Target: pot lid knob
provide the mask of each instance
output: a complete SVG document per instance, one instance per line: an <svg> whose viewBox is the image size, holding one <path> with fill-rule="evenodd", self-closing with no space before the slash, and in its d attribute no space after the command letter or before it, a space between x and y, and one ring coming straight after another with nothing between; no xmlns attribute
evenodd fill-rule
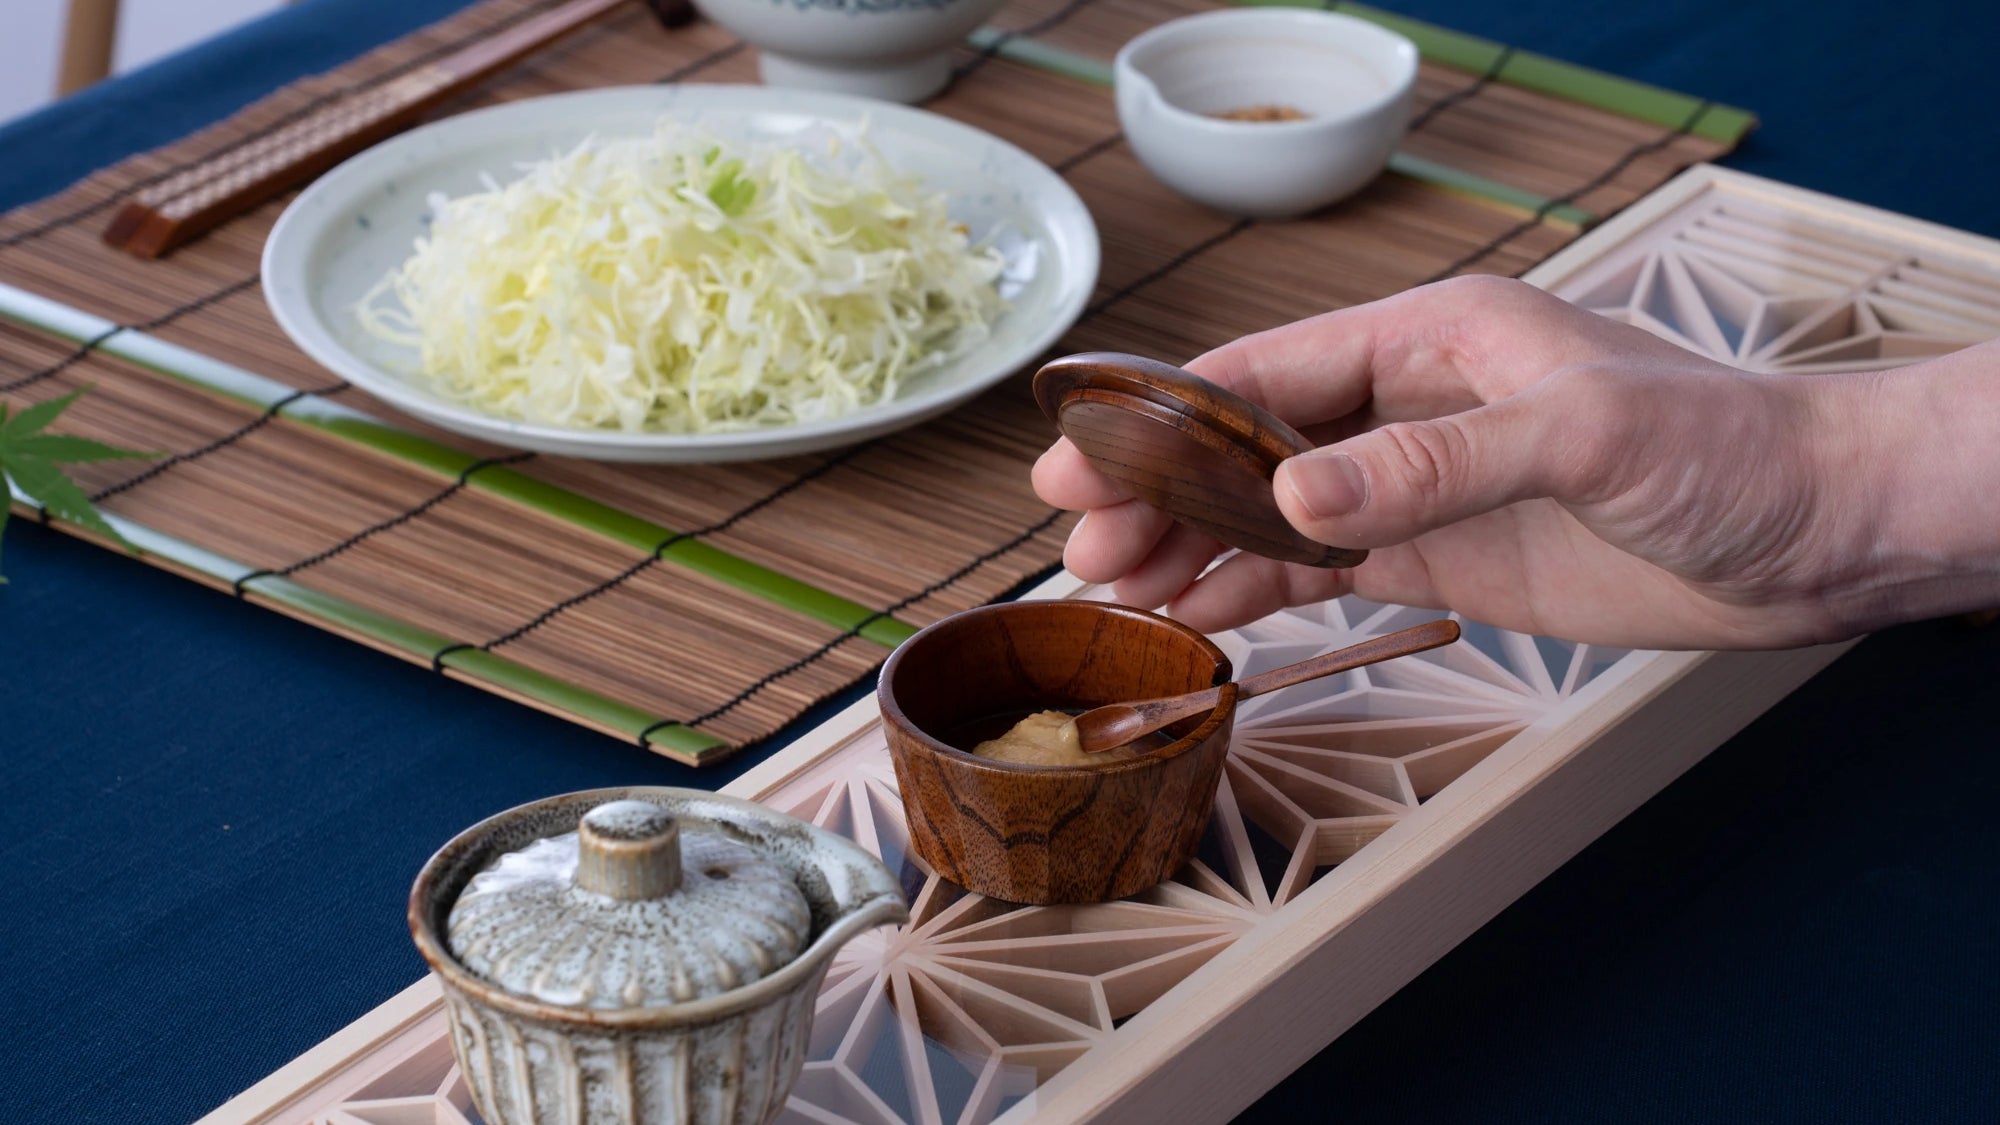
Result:
<svg viewBox="0 0 2000 1125"><path fill-rule="evenodd" d="M667 810L646 801L622 800L599 805L583 816L578 828L578 864L574 878L576 885L586 890L626 901L660 898L677 890L683 878L679 827Z"/></svg>

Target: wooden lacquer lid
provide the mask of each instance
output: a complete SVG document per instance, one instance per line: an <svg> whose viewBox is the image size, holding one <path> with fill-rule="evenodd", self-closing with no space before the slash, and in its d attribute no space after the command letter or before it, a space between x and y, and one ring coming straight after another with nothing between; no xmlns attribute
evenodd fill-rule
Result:
<svg viewBox="0 0 2000 1125"><path fill-rule="evenodd" d="M1365 559L1367 552L1330 547L1302 536L1285 520L1272 495L1272 480L1279 463L1313 447L1302 435L1252 402L1180 368L1162 362L1118 353L1086 353L1055 360L1038 371L1032 388L1043 411L1096 467L1147 503L1233 547L1278 560L1322 567L1352 567Z"/></svg>

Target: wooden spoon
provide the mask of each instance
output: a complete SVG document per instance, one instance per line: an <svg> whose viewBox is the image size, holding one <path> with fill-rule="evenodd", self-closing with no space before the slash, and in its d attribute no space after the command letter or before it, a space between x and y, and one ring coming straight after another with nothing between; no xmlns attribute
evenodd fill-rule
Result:
<svg viewBox="0 0 2000 1125"><path fill-rule="evenodd" d="M1237 681L1237 699L1246 699L1321 677L1447 645L1459 639L1461 629L1456 621L1445 619L1409 628ZM1219 703L1220 686L1201 691L1131 703L1108 704L1086 711L1073 720L1082 752L1099 753L1122 746L1179 720L1211 710Z"/></svg>

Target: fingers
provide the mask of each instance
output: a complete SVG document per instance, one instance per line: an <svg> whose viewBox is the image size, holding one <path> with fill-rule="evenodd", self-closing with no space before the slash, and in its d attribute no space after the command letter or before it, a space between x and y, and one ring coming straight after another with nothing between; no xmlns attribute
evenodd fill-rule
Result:
<svg viewBox="0 0 2000 1125"><path fill-rule="evenodd" d="M1325 569L1288 564L1249 554L1238 554L1208 572L1167 605L1168 615L1204 633L1214 633L1244 625L1284 608L1314 603L1354 593L1376 602L1416 607L1442 607L1442 601L1421 555L1414 547L1405 546L1374 552L1358 569Z"/></svg>
<svg viewBox="0 0 2000 1125"><path fill-rule="evenodd" d="M1132 493L1099 471L1067 438L1059 438L1037 460L1031 472L1032 486L1043 501L1058 509L1087 511L1132 500Z"/></svg>
<svg viewBox="0 0 2000 1125"><path fill-rule="evenodd" d="M1323 315L1237 339L1184 364L1187 370L1249 399L1297 427L1352 414L1368 401L1371 385L1372 356L1376 349L1373 319L1357 308Z"/></svg>
<svg viewBox="0 0 2000 1125"><path fill-rule="evenodd" d="M1092 583L1111 583L1121 579L1146 559L1174 524L1165 514L1135 499L1110 506L1091 509L1071 533L1065 548L1064 564L1074 574Z"/></svg>
<svg viewBox="0 0 2000 1125"><path fill-rule="evenodd" d="M1187 363L1187 369L1250 398L1295 426L1308 426L1348 415L1371 403L1385 420L1425 417L1467 410L1520 389L1557 365L1583 361L1595 337L1577 319L1601 320L1523 283L1493 277L1466 277L1414 289L1387 299L1328 313L1233 341Z"/></svg>
<svg viewBox="0 0 2000 1125"><path fill-rule="evenodd" d="M1612 469L1603 462L1623 444L1612 437L1644 422L1620 402L1620 383L1613 375L1578 369L1486 406L1441 418L1395 423L1285 461L1276 474L1273 493L1285 517L1304 535L1332 545L1351 548L1379 548L1406 542L1427 532L1531 498L1558 497L1595 486Z"/></svg>
<svg viewBox="0 0 2000 1125"><path fill-rule="evenodd" d="M1217 540L1188 526L1176 524L1169 529L1154 548L1138 565L1117 581L1114 592L1120 602L1147 609L1163 606L1194 582L1223 549Z"/></svg>
<svg viewBox="0 0 2000 1125"><path fill-rule="evenodd" d="M1124 488L1097 470L1067 439L1060 439L1036 461L1031 477L1038 496L1053 506L1087 513L1072 531L1065 549L1064 564L1073 573L1091 583L1116 582L1146 561L1174 523L1163 513L1133 498Z"/></svg>
<svg viewBox="0 0 2000 1125"><path fill-rule="evenodd" d="M1167 615L1201 632L1211 634L1245 625L1287 606L1329 599L1350 592L1351 571L1309 568L1248 554L1239 554L1222 563L1166 604Z"/></svg>

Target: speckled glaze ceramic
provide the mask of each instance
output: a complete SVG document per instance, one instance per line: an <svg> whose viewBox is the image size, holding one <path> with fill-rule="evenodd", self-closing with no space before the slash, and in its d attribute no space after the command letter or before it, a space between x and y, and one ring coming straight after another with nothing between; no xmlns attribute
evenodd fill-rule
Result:
<svg viewBox="0 0 2000 1125"><path fill-rule="evenodd" d="M806 1057L814 1000L835 951L859 932L908 918L900 887L877 859L845 839L750 802L692 790L647 787L588 791L545 799L501 813L457 835L424 865L412 890L408 916L417 947L442 980L455 1052L487 1125L762 1125L778 1115Z"/></svg>

